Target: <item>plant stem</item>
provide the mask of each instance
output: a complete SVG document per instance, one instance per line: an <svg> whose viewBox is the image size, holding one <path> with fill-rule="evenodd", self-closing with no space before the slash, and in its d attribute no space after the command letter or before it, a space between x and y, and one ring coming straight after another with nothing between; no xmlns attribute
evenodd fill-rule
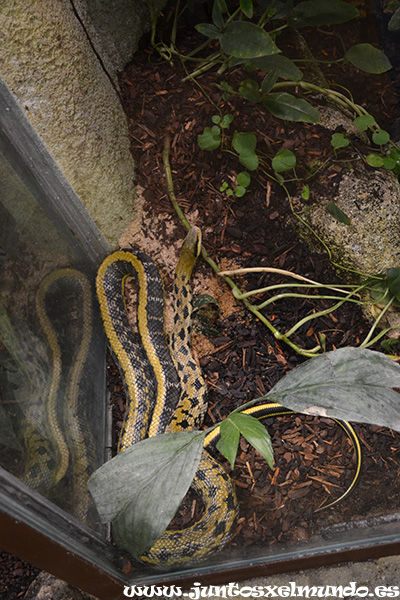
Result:
<svg viewBox="0 0 400 600"><path fill-rule="evenodd" d="M309 321L324 315L329 314L333 312L339 308L343 304L350 299L353 294L358 291L364 287L362 284L355 292L352 292L342 299L332 307L328 308L329 309L322 310L312 314L305 317L296 323L285 335L289 337L303 325Z"/></svg>
<svg viewBox="0 0 400 600"><path fill-rule="evenodd" d="M187 230L190 230L191 226L179 205L176 198L173 181L172 172L169 159L170 151L170 139L168 134L165 139L163 155L163 164L166 177L168 193L172 204L180 220ZM261 312L246 299L243 299L242 302L246 308L256 316L272 333L277 340L281 340L293 349L299 354L309 357L314 356L316 352L320 349L320 346L310 350L305 350L299 347L278 331L264 316ZM215 262L208 254L204 247L202 247L201 254L203 258L216 274L220 274L221 270ZM240 296L242 293L230 277L221 275L225 282L232 290L235 296Z"/></svg>
<svg viewBox="0 0 400 600"><path fill-rule="evenodd" d="M375 339L371 341L370 341L373 333L380 322L383 318L387 311L389 310L395 299L394 295L384 307L379 315L374 322L368 334L365 339L360 346L362 348L366 348L374 343Z"/></svg>
<svg viewBox="0 0 400 600"><path fill-rule="evenodd" d="M317 287L325 287L333 290L339 292L346 294L347 292L344 290L319 283L293 272L277 268L269 267L250 267L252 268L247 268L224 271L219 274L226 275L231 275L252 273L259 272L266 272L288 276L305 282ZM243 295L246 296L247 294Z"/></svg>

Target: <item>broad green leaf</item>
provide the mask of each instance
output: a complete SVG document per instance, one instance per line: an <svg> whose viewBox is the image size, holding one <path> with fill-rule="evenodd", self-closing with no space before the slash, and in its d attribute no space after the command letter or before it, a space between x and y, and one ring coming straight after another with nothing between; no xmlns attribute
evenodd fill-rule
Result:
<svg viewBox="0 0 400 600"><path fill-rule="evenodd" d="M240 0L240 8L247 18L252 19L253 15L253 4L252 0Z"/></svg>
<svg viewBox="0 0 400 600"><path fill-rule="evenodd" d="M249 152L254 152L257 144L257 139L254 133L250 132L239 132L234 135L232 142L233 147L238 154Z"/></svg>
<svg viewBox="0 0 400 600"><path fill-rule="evenodd" d="M249 415L238 412L233 412L228 418L238 429L239 431L245 438L265 459L271 468L273 468L274 460L271 439L267 430L264 425L262 425L258 419Z"/></svg>
<svg viewBox="0 0 400 600"><path fill-rule="evenodd" d="M236 179L238 185L243 187L246 188L250 185L251 179L251 178L250 174L246 171L241 171L243 172L238 173Z"/></svg>
<svg viewBox="0 0 400 600"><path fill-rule="evenodd" d="M391 31L398 31L400 28L400 8L398 8L392 16L389 21L388 26L388 30Z"/></svg>
<svg viewBox="0 0 400 600"><path fill-rule="evenodd" d="M349 217L332 201L331 200L328 204L328 210L333 217L338 221L346 225L350 225L351 221Z"/></svg>
<svg viewBox="0 0 400 600"><path fill-rule="evenodd" d="M218 39L221 35L221 31L214 26L214 25L207 23L200 23L195 26L195 28L198 32L207 37L211 39Z"/></svg>
<svg viewBox="0 0 400 600"><path fill-rule="evenodd" d="M211 151L217 149L220 145L221 141L220 130L216 125L211 128L206 126L203 133L198 135L197 140L198 144L201 149Z"/></svg>
<svg viewBox="0 0 400 600"><path fill-rule="evenodd" d="M368 164L373 167L378 168L382 167L384 164L384 160L382 156L378 154L374 154L372 153L368 155L367 155L365 159Z"/></svg>
<svg viewBox="0 0 400 600"><path fill-rule="evenodd" d="M275 54L269 56L253 59L252 62L257 68L268 73L271 71L276 69L280 78L289 80L298 81L302 79L303 75L301 71L292 60L280 54Z"/></svg>
<svg viewBox="0 0 400 600"><path fill-rule="evenodd" d="M396 299L398 301L400 301L400 268L388 268L386 272L389 290Z"/></svg>
<svg viewBox="0 0 400 600"><path fill-rule="evenodd" d="M288 408L297 412L327 416L352 421L362 422L384 426L400 431L400 395L391 388L400 388L400 366L381 353L359 348L342 348L310 359L291 371L274 386L267 396L268 400L277 402Z"/></svg>
<svg viewBox="0 0 400 600"><path fill-rule="evenodd" d="M284 149L277 152L277 154L273 157L272 162L272 167L276 173L284 172L290 170L294 168L296 164L296 157L292 151L288 149Z"/></svg>
<svg viewBox="0 0 400 600"><path fill-rule="evenodd" d="M220 433L221 437L216 446L219 452L229 461L231 469L233 470L239 444L240 432L238 428L231 419L232 415L230 415L220 423Z"/></svg>
<svg viewBox="0 0 400 600"><path fill-rule="evenodd" d="M303 99L292 95L286 92L278 92L276 93L271 93L263 99L263 103L270 112L275 116L282 119L312 123L316 123L319 118L319 113L310 103Z"/></svg>
<svg viewBox="0 0 400 600"><path fill-rule="evenodd" d="M221 6L219 0L215 0L213 5L212 12L212 20L215 26L220 30L222 30L224 26L224 19L222 15L224 8L225 7Z"/></svg>
<svg viewBox="0 0 400 600"><path fill-rule="evenodd" d="M396 167L396 161L392 158L390 156L387 156L383 157L383 165L386 169L390 170L394 170Z"/></svg>
<svg viewBox="0 0 400 600"><path fill-rule="evenodd" d="M234 191L235 195L235 196L239 198L244 196L246 192L246 188L243 186L240 185L236 186Z"/></svg>
<svg viewBox="0 0 400 600"><path fill-rule="evenodd" d="M245 59L249 59L277 53L279 51L270 35L262 28L250 22L244 21L232 21L226 28L224 34L220 35L220 41L223 51L229 56Z"/></svg>
<svg viewBox="0 0 400 600"><path fill-rule="evenodd" d="M384 130L381 129L373 133L372 138L373 142L377 145L382 145L387 144L390 140L390 136L388 132Z"/></svg>
<svg viewBox="0 0 400 600"><path fill-rule="evenodd" d="M193 311L195 311L199 310L205 306L210 305L208 304L213 304L218 306L218 302L217 301L214 297L209 294L198 294L194 299L192 303L192 307Z"/></svg>
<svg viewBox="0 0 400 600"><path fill-rule="evenodd" d="M259 102L261 99L261 95L260 95L258 82L252 79L246 79L241 82L238 90L239 94L248 100L252 102Z"/></svg>
<svg viewBox="0 0 400 600"><path fill-rule="evenodd" d="M217 448L228 460L232 469L233 469L237 453L240 434L242 434L245 438L267 461L270 467L273 468L273 453L271 439L265 427L261 424L259 420L249 415L237 412L234 412L221 422L220 429L221 438L217 444Z"/></svg>
<svg viewBox="0 0 400 600"><path fill-rule="evenodd" d="M138 556L151 547L161 536L176 512L191 483L196 472L203 448L204 433L197 431L185 432L158 435L135 444L116 456L101 467L89 478L88 487L95 501L96 507L103 522L113 521L115 525L114 533L121 547Z"/></svg>
<svg viewBox="0 0 400 600"><path fill-rule="evenodd" d="M332 136L331 140L331 144L335 149L339 149L348 146L350 142L349 141L342 133L334 133Z"/></svg>
<svg viewBox="0 0 400 600"><path fill-rule="evenodd" d="M298 27L311 26L330 25L342 23L349 21L359 16L359 11L352 4L342 0L307 0L296 5L292 14L294 25Z"/></svg>
<svg viewBox="0 0 400 600"><path fill-rule="evenodd" d="M365 131L370 127L374 126L376 122L373 116L369 114L365 114L367 115L363 115L359 116L354 119L353 123L357 130L361 131Z"/></svg>
<svg viewBox="0 0 400 600"><path fill-rule="evenodd" d="M379 74L387 71L392 68L392 66L389 60L384 53L380 50L367 43L361 43L353 46L347 50L345 57L348 61L361 70L368 73Z"/></svg>
<svg viewBox="0 0 400 600"><path fill-rule="evenodd" d="M244 152L240 154L239 155L239 160L242 165L246 168L251 171L253 171L257 169L259 165L259 160L257 155L253 152L254 153L248 152Z"/></svg>
<svg viewBox="0 0 400 600"><path fill-rule="evenodd" d="M247 169L251 171L257 168L259 163L258 158L255 152L255 149L257 141L255 134L251 132L239 132L234 135L232 142L233 147L239 155L239 160Z"/></svg>
<svg viewBox="0 0 400 600"><path fill-rule="evenodd" d="M277 69L273 69L265 76L263 80L261 86L261 90L264 98L267 94L269 94L278 79L278 71Z"/></svg>

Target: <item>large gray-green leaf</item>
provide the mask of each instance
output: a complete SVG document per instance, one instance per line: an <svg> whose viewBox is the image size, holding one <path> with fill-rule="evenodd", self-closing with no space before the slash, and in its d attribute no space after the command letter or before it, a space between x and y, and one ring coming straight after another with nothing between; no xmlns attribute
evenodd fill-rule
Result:
<svg viewBox="0 0 400 600"><path fill-rule="evenodd" d="M295 96L286 92L269 93L263 100L263 103L270 112L275 116L282 119L312 123L316 123L319 118L319 113L310 103L303 99Z"/></svg>
<svg viewBox="0 0 400 600"><path fill-rule="evenodd" d="M262 28L248 21L232 21L226 28L225 32L220 38L221 47L225 53L229 56L245 59L249 59L277 53L279 50L270 35Z"/></svg>
<svg viewBox="0 0 400 600"><path fill-rule="evenodd" d="M96 503L96 507L103 522L115 521L118 543L122 547L136 555L142 553L151 547L161 536L176 512L193 479L200 459L203 446L204 433L197 431L162 434L142 441L128 448L100 467L89 479L88 487Z"/></svg>
<svg viewBox="0 0 400 600"><path fill-rule="evenodd" d="M267 396L269 400L278 402L297 412L329 416L341 419L380 425L400 431L400 394L392 389L400 386L400 366L383 354L366 349L354 348L343 348L312 358L289 373L274 386Z"/></svg>
<svg viewBox="0 0 400 600"><path fill-rule="evenodd" d="M308 26L333 25L346 22L359 16L359 12L357 8L350 3L343 0L310 0L298 3L294 9L292 14L295 26L299 27Z"/></svg>
<svg viewBox="0 0 400 600"><path fill-rule="evenodd" d="M380 50L367 43L363 43L352 46L348 49L345 55L345 57L348 61L361 70L368 73L380 74L389 70L393 67L392 66L389 60L384 53Z"/></svg>
<svg viewBox="0 0 400 600"><path fill-rule="evenodd" d="M392 16L388 24L388 30L391 31L398 31L400 28L400 8L398 8Z"/></svg>
<svg viewBox="0 0 400 600"><path fill-rule="evenodd" d="M258 68L268 73L269 72L275 69L278 71L278 76L284 79L298 81L302 79L303 75L301 71L292 60L280 54L276 54L257 58L252 60L252 63Z"/></svg>

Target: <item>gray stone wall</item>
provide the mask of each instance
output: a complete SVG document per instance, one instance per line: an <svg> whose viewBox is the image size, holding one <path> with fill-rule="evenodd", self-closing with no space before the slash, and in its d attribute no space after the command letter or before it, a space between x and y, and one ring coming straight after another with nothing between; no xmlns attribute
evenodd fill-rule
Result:
<svg viewBox="0 0 400 600"><path fill-rule="evenodd" d="M126 32L121 30L120 48L111 61L112 52L104 54L104 60L99 61L99 50L95 51L73 3L68 0L14 0L6 0L0 7L0 75L13 93L31 123L111 246L115 245L120 234L134 214L134 168L129 149L129 140L126 119L114 84L103 68L121 68L130 53L134 51L139 37L139 30L135 30L136 40L122 41ZM105 45L111 47L118 37L118 20L126 22L126 15L118 13L118 3L109 2L115 9L106 11L106 2L87 2L93 14L98 4L103 6L101 17L103 26L99 28L98 38L106 39ZM109 29L114 32L107 37L106 24L112 18ZM140 24L145 24L142 2L141 7Z"/></svg>

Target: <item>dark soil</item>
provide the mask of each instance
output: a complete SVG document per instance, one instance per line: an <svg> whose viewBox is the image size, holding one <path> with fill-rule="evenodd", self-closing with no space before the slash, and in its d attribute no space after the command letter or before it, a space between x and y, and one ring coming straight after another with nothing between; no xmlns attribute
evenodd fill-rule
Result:
<svg viewBox="0 0 400 600"><path fill-rule="evenodd" d="M305 176L310 160L324 161L331 154L330 133L320 126L277 120L262 108L234 95L225 101L216 85L219 76L211 72L199 77L198 83L182 81L185 73L178 61L171 67L146 49L137 55L121 76L124 102L130 129L137 182L144 188L145 212L154 215L173 213L167 192L162 162L162 156L166 134L172 139L170 157L176 195L183 212L197 215L194 223L204 231L204 245L211 256L219 263L283 268L322 282L337 281L346 277L335 272L325 253L313 252L299 240L289 202L281 187L271 183L265 173L253 178L249 194L235 200L219 190L222 182L234 183L238 172L244 169L230 153L218 151L208 152L199 149L197 138L216 112L215 105L234 116L234 129L256 132L264 169L268 172L268 160L281 148L292 148L299 160L297 175ZM271 472L259 454L244 441L232 477L236 485L240 504L240 518L230 548L243 554L243 548L304 540L327 525L369 515L397 510L396 497L399 491L400 435L379 427L355 426L363 445L363 473L357 488L348 499L326 512L315 514L315 510L339 497L351 483L354 472L353 447L341 429L330 420L288 416L268 421L267 425L274 443L275 469ZM209 410L205 425L218 421L242 403L263 395L288 371L305 360L282 344L278 344L268 330L239 307L229 318L215 322L220 335L213 339L214 349L210 355L200 357L210 391ZM397 99L388 75L366 75L348 65L330 64L322 67L329 86L339 84L349 89L355 100L373 114L382 127L390 129L398 115ZM306 348L316 346L319 332L327 334L327 349L358 345L369 328L357 307L340 310L300 329L293 341ZM334 32L346 35L347 45L371 39L371 21L361 28L346 26L304 33L316 57L326 61L326 38L330 36L329 56L333 59L341 55L341 47ZM350 163L355 165L363 160L358 148L352 147L329 162L327 167L310 180L311 201L316 202L320 193L334 197L338 182ZM299 319L330 304L293 299L267 307L265 314L277 329L287 330ZM249 74L238 68L223 76L235 89ZM179 49L184 53L200 42L193 33L184 31ZM247 289L259 289L272 279L255 275L247 280ZM296 51L289 36L286 41L279 40L279 47L286 46L289 57ZM299 192L297 183L288 185L291 193Z"/></svg>
<svg viewBox="0 0 400 600"><path fill-rule="evenodd" d="M345 277L336 272L324 253L313 252L299 240L288 200L281 187L271 182L266 174L253 177L249 192L241 199L233 199L219 190L223 181L234 184L237 173L244 169L229 153L217 151L210 153L198 149L197 138L216 111L209 99L224 112L234 115L234 129L255 132L266 172L271 157L282 148L291 148L299 159L298 176L305 176L312 160L324 161L331 153L330 136L323 127L277 120L267 112L237 96L224 101L215 85L219 77L212 71L199 78L198 83L181 81L185 74L178 60L171 67L146 48L139 52L121 75L121 84L136 167L136 182L144 188L145 210L149 215L173 214L167 192L162 162L165 136L171 137L171 160L176 195L183 210L197 217L194 223L202 229L204 245L209 253L218 263L276 267L289 270L321 282L337 281ZM306 540L323 526L379 512L384 513L396 510L399 491L400 435L380 427L355 426L363 446L363 470L358 486L348 499L326 512L314 513L316 509L340 496L351 482L355 470L352 445L341 429L330 420L299 416L284 416L266 422L274 444L275 468L271 471L259 454L242 439L233 477L240 502L240 516L230 548L244 554L243 548ZM210 389L209 407L205 425L218 421L239 405L264 394L291 369L305 360L286 346L277 342L267 329L239 306L234 313L213 323L219 334L212 339L214 351L199 358ZM383 127L390 130L398 116L397 98L388 75L366 75L348 65L327 64L322 66L327 82L349 88L355 101L366 107ZM365 336L368 326L359 310L351 306L302 327L293 341L309 349L318 343L318 333L327 334L327 350L358 344ZM375 35L367 18L360 29L358 23L304 33L316 57L327 61L327 39L331 40L328 53L332 60L341 54L341 46L333 33L338 32L345 36L347 44L373 40ZM317 202L320 191L333 197L341 176L348 166L362 160L358 150L352 147L342 153L310 181L311 201ZM36 572L32 567L3 553L0 564L2 585L0 600L20 598ZM269 306L265 313L276 328L286 331L300 318L329 305L302 299L292 300ZM122 388L114 369L110 364L110 382L117 421L121 420ZM180 31L180 50L184 53L200 41L191 31ZM238 68L223 77L234 87L249 74ZM248 289L263 287L269 279L255 275L247 280ZM296 51L289 36L278 43L294 56ZM293 194L301 188L293 182L288 187ZM165 234L160 244L170 243Z"/></svg>

